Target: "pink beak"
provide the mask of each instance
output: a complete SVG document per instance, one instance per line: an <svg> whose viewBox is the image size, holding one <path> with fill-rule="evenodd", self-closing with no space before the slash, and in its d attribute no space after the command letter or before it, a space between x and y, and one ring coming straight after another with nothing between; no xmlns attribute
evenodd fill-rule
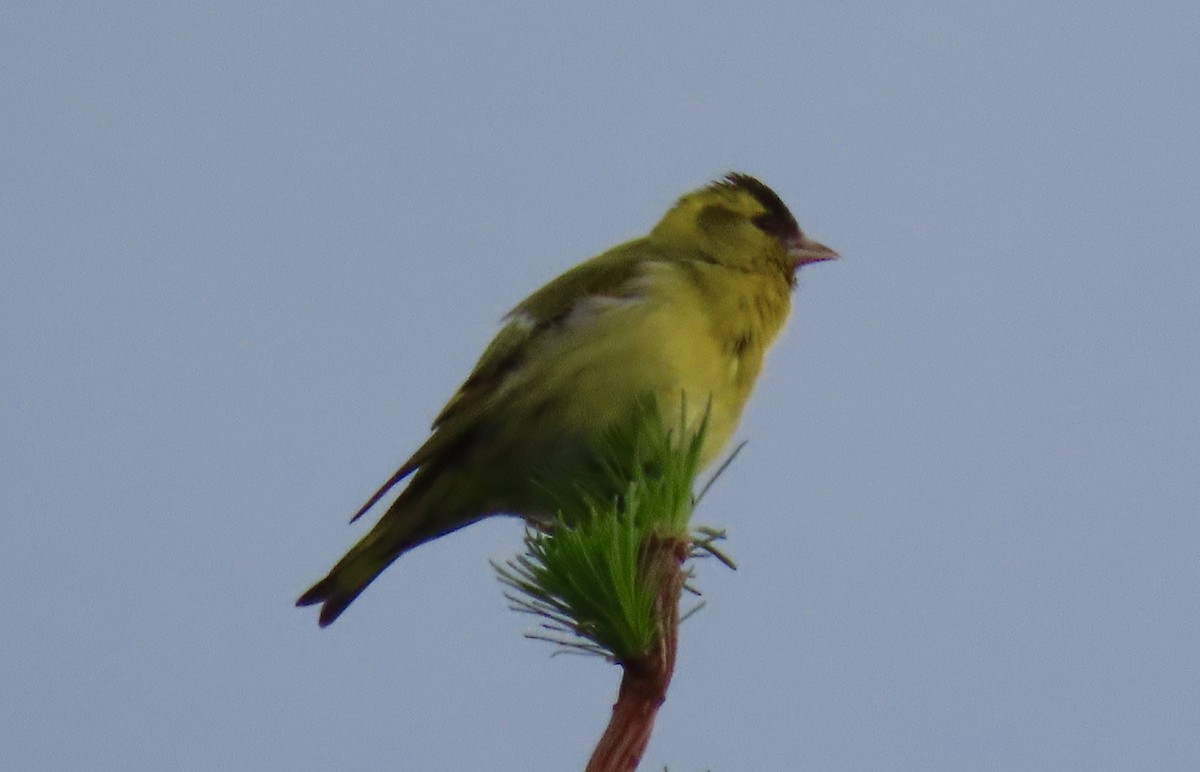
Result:
<svg viewBox="0 0 1200 772"><path fill-rule="evenodd" d="M804 265L839 258L838 252L816 241L801 235L799 238L789 240L787 244L787 253L793 260L796 269Z"/></svg>

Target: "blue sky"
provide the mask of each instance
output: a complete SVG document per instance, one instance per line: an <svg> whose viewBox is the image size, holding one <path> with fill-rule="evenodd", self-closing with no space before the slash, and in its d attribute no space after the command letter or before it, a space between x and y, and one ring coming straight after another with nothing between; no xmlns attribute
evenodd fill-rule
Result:
<svg viewBox="0 0 1200 772"><path fill-rule="evenodd" d="M329 4L11 4L0 12L0 353L5 364L0 412L0 597L6 616L0 631L0 767L18 769L579 769L605 723L620 671L521 638L532 622L508 610L488 562L520 549L517 522L485 522L403 557L329 630L291 604L369 525L345 520L414 447L511 306L560 270L650 227L677 196L734 168L759 176L782 195L807 231L845 256L803 271L793 314L737 435L750 444L695 517L728 530L737 573L701 566L708 607L684 626L675 681L646 757L645 769L1193 770L1200 761L1200 107L1200 12L1190 3L923 3L605 5Z"/></svg>

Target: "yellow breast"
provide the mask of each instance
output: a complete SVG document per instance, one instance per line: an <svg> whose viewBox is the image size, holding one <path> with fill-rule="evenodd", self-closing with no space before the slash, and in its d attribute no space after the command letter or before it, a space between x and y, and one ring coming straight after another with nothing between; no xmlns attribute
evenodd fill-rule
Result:
<svg viewBox="0 0 1200 772"><path fill-rule="evenodd" d="M574 427L603 427L622 420L638 395L655 394L664 419L676 426L682 417L689 432L697 429L707 408L709 425L701 465L712 462L731 438L761 367L764 353L787 317L788 294L784 292L767 303L757 295L764 289L751 281L739 281L727 286L696 280L696 274L667 263L650 264L641 280L631 285L628 296L591 299L572 312L578 317L566 320L567 332L548 342L545 361L555 361L555 368L540 375L539 390L567 396L565 422ZM586 339L569 334L571 325L586 333Z"/></svg>

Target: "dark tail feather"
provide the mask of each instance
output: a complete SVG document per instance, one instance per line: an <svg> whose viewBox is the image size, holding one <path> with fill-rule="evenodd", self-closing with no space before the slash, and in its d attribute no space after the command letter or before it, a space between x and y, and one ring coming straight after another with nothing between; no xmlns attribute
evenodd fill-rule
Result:
<svg viewBox="0 0 1200 772"><path fill-rule="evenodd" d="M366 587L370 580L351 588L343 588L338 581L338 577L332 573L319 581L308 590L297 600L296 605L300 607L318 604L323 604L319 617L319 626L323 628L331 624L358 596Z"/></svg>
<svg viewBox="0 0 1200 772"><path fill-rule="evenodd" d="M305 592L297 601L296 606L324 604L319 615L319 626L325 627L332 623L384 569L409 547L414 545L411 541L397 538L388 539L388 525L381 523L348 552L329 572L326 576Z"/></svg>
<svg viewBox="0 0 1200 772"><path fill-rule="evenodd" d="M310 588L297 601L298 606L323 604L319 617L320 626L325 627L332 623L380 573L401 555L413 547L462 527L477 519L479 515L460 518L454 510L439 510L438 518L433 520L426 505L427 486L423 486L419 479L411 483L372 529L339 560L325 577ZM377 496L368 503L368 507L376 500Z"/></svg>

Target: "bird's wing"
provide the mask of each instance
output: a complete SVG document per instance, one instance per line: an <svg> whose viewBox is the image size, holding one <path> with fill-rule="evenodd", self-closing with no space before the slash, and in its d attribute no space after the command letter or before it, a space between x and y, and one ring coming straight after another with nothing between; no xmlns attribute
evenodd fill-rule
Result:
<svg viewBox="0 0 1200 772"><path fill-rule="evenodd" d="M643 239L619 246L564 273L531 295L505 316L506 323L486 349L468 377L432 423L433 434L384 484L353 516L351 523L372 507L395 485L420 467L446 454L466 438L482 416L504 400L505 396L522 381L520 374L540 340L555 333L582 307L620 299L636 291L636 283L645 264L656 259L655 250Z"/></svg>

